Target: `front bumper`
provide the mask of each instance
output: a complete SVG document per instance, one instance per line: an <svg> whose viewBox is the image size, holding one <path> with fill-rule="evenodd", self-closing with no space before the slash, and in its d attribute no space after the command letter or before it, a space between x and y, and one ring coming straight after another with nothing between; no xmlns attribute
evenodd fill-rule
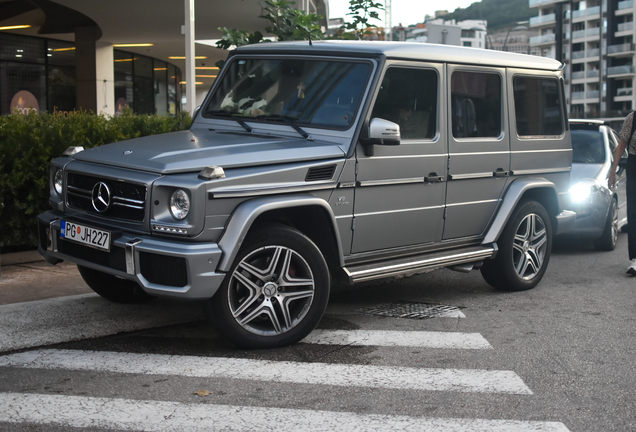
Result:
<svg viewBox="0 0 636 432"><path fill-rule="evenodd" d="M48 263L55 264L64 260L123 278L136 281L148 294L155 296L188 299L206 299L213 296L225 277L225 273L216 272L222 253L217 244L205 243L195 243L160 239L147 235L136 235L123 231L117 233L117 237L112 241L110 253L60 238L61 220L74 220L63 213L52 210L38 216L39 252ZM99 224L89 223L99 229Z"/></svg>

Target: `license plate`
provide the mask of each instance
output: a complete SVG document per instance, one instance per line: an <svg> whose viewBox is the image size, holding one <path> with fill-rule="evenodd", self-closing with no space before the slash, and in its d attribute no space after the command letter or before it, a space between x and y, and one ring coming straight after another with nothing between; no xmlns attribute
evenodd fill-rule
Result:
<svg viewBox="0 0 636 432"><path fill-rule="evenodd" d="M60 237L109 252L110 248L111 232L68 221L61 221L61 228Z"/></svg>

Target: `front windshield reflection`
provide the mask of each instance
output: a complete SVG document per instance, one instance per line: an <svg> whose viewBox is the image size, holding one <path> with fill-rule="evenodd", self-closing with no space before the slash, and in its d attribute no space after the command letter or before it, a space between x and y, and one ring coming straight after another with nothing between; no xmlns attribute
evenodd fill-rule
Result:
<svg viewBox="0 0 636 432"><path fill-rule="evenodd" d="M292 123L304 126L341 129L349 128L359 107L371 69L371 63L365 62L322 61L300 59L235 59L228 65L221 82L204 110L203 117L242 117L246 120L271 122Z"/></svg>

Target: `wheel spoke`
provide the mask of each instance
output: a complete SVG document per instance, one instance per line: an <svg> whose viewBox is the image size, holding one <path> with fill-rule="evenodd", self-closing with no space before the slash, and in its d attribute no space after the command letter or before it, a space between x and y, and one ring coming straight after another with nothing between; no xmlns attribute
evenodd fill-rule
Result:
<svg viewBox="0 0 636 432"><path fill-rule="evenodd" d="M274 310L270 300L266 299L256 308L251 312L238 321L240 325L245 326L251 322L258 318L262 315L266 315L269 319L272 325L274 332L278 334L282 333L282 329L279 321L275 311Z"/></svg>
<svg viewBox="0 0 636 432"><path fill-rule="evenodd" d="M244 299L240 305L233 313L234 316L237 317L243 313L260 297L262 293L261 287L260 287L240 272L237 271L233 274L233 278L244 287L248 290L249 293L246 299Z"/></svg>
<svg viewBox="0 0 636 432"><path fill-rule="evenodd" d="M281 292L277 295L281 308L281 312L283 316L285 322L285 326L289 329L292 325L292 320L290 310L290 306L292 302L303 299L308 298L313 298L314 294L313 288L309 290L290 292Z"/></svg>

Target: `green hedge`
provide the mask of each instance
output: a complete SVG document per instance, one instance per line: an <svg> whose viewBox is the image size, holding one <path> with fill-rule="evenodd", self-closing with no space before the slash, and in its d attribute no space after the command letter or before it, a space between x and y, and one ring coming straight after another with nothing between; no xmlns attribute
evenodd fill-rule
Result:
<svg viewBox="0 0 636 432"><path fill-rule="evenodd" d="M37 114L33 112L27 115L14 114L0 117L0 253L32 249L37 247L36 215L50 209L48 202L49 188L48 184L49 166L52 159L59 156L68 146L81 146L88 148L132 138L187 129L192 119L187 113L174 117L155 115L134 115L129 110L120 115L112 117L81 111L68 113L47 113Z"/></svg>

